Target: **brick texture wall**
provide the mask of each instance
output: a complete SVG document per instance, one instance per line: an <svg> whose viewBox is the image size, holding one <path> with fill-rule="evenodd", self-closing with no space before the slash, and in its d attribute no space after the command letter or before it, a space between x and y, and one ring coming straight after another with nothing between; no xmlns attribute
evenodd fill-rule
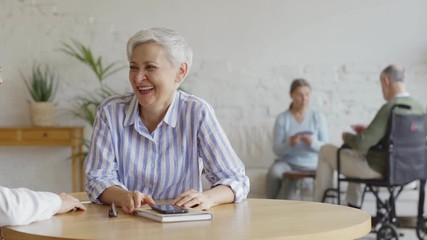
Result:
<svg viewBox="0 0 427 240"><path fill-rule="evenodd" d="M427 8L427 2L423 0L405 1L394 0L362 1L357 0L343 1L330 0L288 1L235 1L221 0L202 3L196 0L175 1L103 0L80 0L66 1L44 0L0 0L0 64L3 68L2 75L5 82L0 89L0 126L29 125L28 102L29 97L19 72L29 73L34 61L50 64L60 75L61 85L57 100L59 104L58 125L81 125L85 123L69 115L75 99L83 94L91 94L98 85L92 72L84 65L58 51L62 42L76 39L91 47L95 54L108 62L117 61L126 65L125 45L129 37L138 30L155 26L162 26L174 29L185 36L195 51L194 65L189 76L182 85L185 90L206 100L213 106L220 121L237 153L246 165L252 184L251 196L264 196L265 174L274 157L272 150L272 130L275 117L290 105L289 86L295 77L304 77L313 85L312 106L325 114L329 129L329 138L332 143L340 144L341 131L350 130L349 125L355 123L368 123L383 103L378 77L382 68L391 63L403 63L407 68L408 91L427 105L427 31L427 17L422 10ZM0 147L0 184L8 186L24 186L36 189L55 191L71 191L69 149ZM130 91L126 69L105 80L106 84L121 92ZM86 135L90 136L91 128L87 126Z"/></svg>

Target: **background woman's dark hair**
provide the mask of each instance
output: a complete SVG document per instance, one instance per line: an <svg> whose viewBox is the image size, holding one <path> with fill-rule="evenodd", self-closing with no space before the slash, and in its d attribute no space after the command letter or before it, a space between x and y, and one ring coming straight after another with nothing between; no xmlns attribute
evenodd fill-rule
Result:
<svg viewBox="0 0 427 240"><path fill-rule="evenodd" d="M294 90L300 87L301 87L305 86L310 88L311 90L311 86L308 82L308 81L302 78L296 78L298 79L294 79L291 84L290 90L290 94L292 94ZM289 111L292 107L292 104L294 103L291 103L289 107Z"/></svg>
<svg viewBox="0 0 427 240"><path fill-rule="evenodd" d="M298 79L294 79L292 83L291 82L290 93L291 95L293 91L299 87L306 86L310 88L311 90L311 86L308 82L308 81L302 78L296 78Z"/></svg>

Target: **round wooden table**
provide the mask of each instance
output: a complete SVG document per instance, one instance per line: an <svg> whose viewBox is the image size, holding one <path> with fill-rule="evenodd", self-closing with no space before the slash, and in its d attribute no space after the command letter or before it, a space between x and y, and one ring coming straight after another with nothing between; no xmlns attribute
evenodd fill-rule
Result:
<svg viewBox="0 0 427 240"><path fill-rule="evenodd" d="M109 205L86 204L88 211L78 211L65 214L57 215L48 220L34 223L26 226L14 227L2 227L2 234L6 240L76 239L125 239L129 240L136 239L164 239L185 240L198 239L291 239L306 240L337 239L342 240L359 238L370 232L371 228L370 215L363 211L348 207L329 204L301 201L274 200L264 199L248 199L240 204L227 204L215 207L210 210L215 217L210 221L200 221L172 223L159 223L133 215L126 215L119 208L119 215L115 218L108 218Z"/></svg>

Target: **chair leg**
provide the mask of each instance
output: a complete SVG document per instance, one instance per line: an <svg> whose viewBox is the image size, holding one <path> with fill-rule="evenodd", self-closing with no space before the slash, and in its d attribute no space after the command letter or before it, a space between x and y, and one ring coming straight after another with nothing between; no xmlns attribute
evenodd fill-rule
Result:
<svg viewBox="0 0 427 240"><path fill-rule="evenodd" d="M361 199L360 208L362 208L364 201L365 196L367 191L369 191L369 189L368 185L365 184L362 195Z"/></svg>
<svg viewBox="0 0 427 240"><path fill-rule="evenodd" d="M419 191L418 210L417 223L416 230L417 236L420 240L425 239L427 239L427 222L425 218L424 217L424 206L425 194L425 190L426 180L420 180Z"/></svg>
<svg viewBox="0 0 427 240"><path fill-rule="evenodd" d="M331 198L336 198L337 196L335 195L337 194L332 192L337 192L337 189L335 188L329 188L325 190L323 195L322 200L323 203L327 201L325 200Z"/></svg>
<svg viewBox="0 0 427 240"><path fill-rule="evenodd" d="M301 200L305 199L304 198L304 193L303 189L304 187L304 178L297 180L299 181L298 184L300 199Z"/></svg>
<svg viewBox="0 0 427 240"><path fill-rule="evenodd" d="M397 220L396 213L394 190L393 187L390 191L390 198L389 202L390 212L390 222L397 227L399 227L399 224Z"/></svg>
<svg viewBox="0 0 427 240"><path fill-rule="evenodd" d="M337 204L340 205L341 205L341 193L340 180L338 180L337 185Z"/></svg>
<svg viewBox="0 0 427 240"><path fill-rule="evenodd" d="M340 205L341 205L341 181L340 177L341 169L340 153L342 149L343 148L339 148L337 151L336 157L337 163L337 196L337 204Z"/></svg>

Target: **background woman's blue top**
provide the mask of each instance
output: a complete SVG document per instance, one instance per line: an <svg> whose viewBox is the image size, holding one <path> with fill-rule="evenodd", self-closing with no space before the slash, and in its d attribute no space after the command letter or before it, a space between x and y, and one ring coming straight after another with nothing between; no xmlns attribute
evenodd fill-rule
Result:
<svg viewBox="0 0 427 240"><path fill-rule="evenodd" d="M323 114L310 108L309 107L302 122L298 123L290 111L290 109L282 113L277 117L274 128L273 137L273 150L278 159L286 161L293 165L299 166L303 168L315 169L317 167L318 155L321 146L328 141L328 134L326 122ZM301 141L291 147L289 138L293 135L300 132L304 132L305 131L309 131L313 133L313 140L311 146L309 146Z"/></svg>

